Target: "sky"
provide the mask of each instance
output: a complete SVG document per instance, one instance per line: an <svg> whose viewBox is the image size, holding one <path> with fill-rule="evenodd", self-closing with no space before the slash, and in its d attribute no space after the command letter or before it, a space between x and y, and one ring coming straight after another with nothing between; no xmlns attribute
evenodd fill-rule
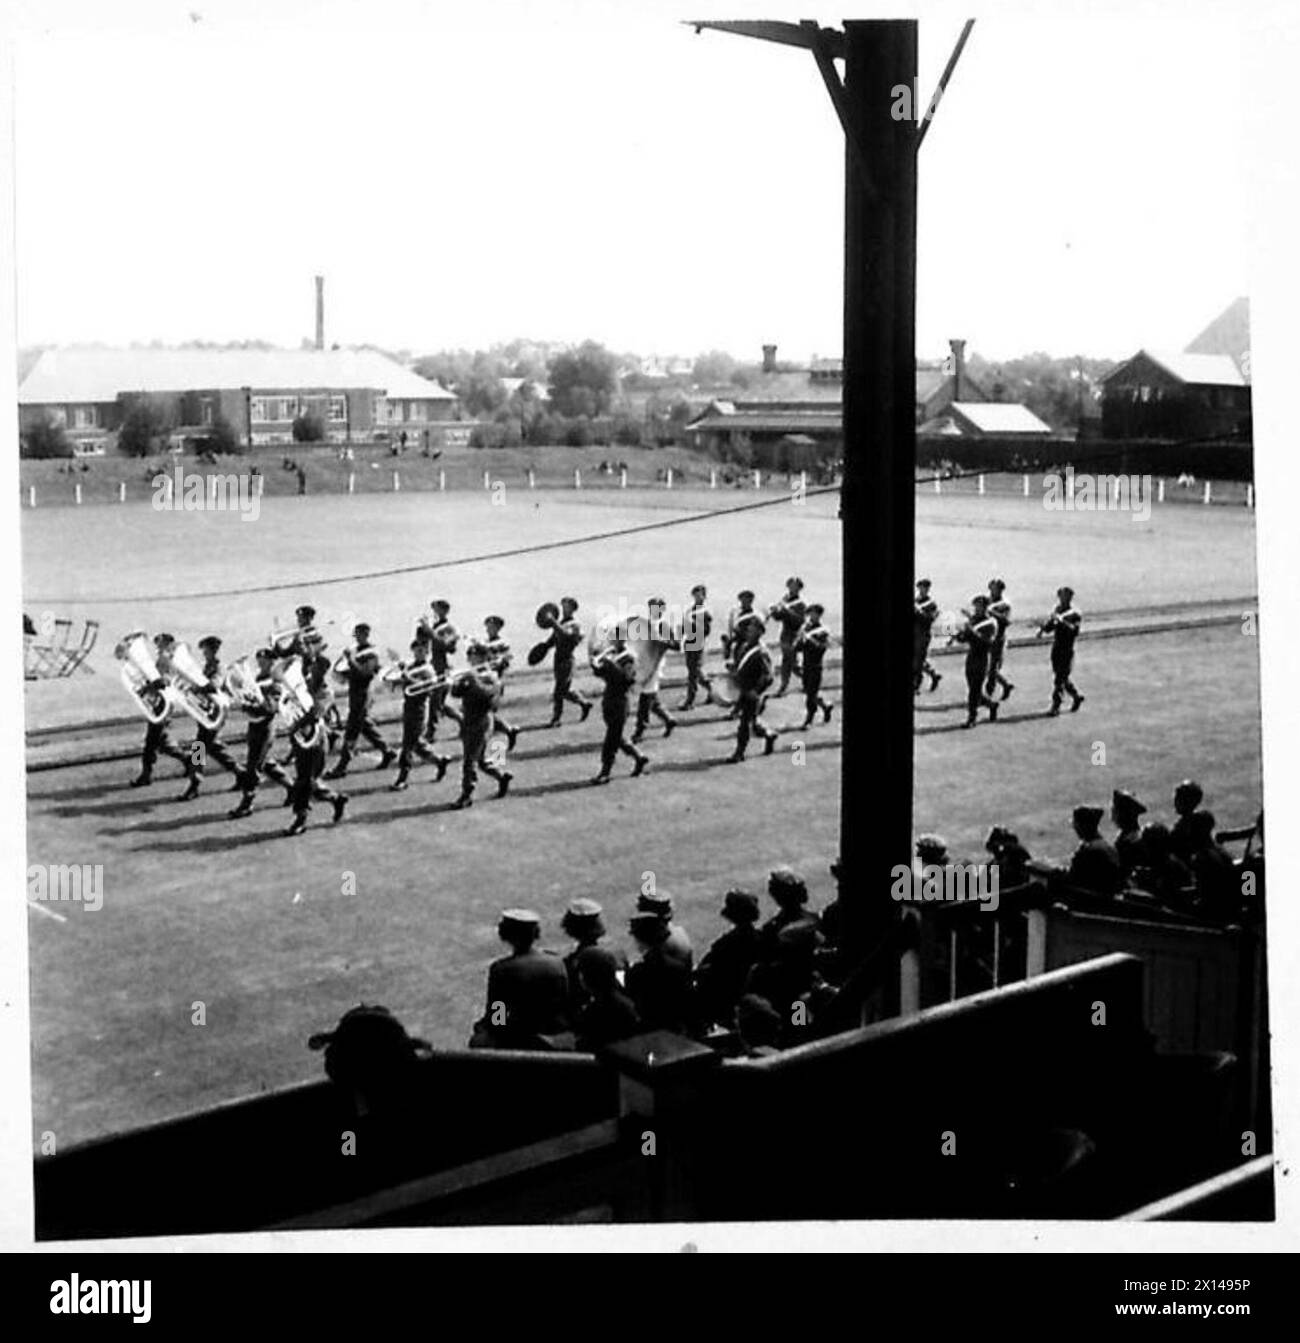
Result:
<svg viewBox="0 0 1300 1343"><path fill-rule="evenodd" d="M664 355L718 348L749 359L774 342L783 360L840 353L844 137L809 53L683 26L681 16L814 18L838 25L845 11L733 3L367 3L121 0L111 6L34 0L16 6L11 36L17 344L262 339L294 347L313 331L314 274L326 276L327 340L423 352L513 339L599 340L616 349ZM976 27L919 156L917 353L942 355L951 336L991 359L1033 351L1121 358L1143 345L1181 347L1250 284L1250 216L1241 11L1220 3L1102 3L1086 6L999 4L975 9ZM898 6L920 18L921 91L928 96L968 13L963 5Z"/></svg>

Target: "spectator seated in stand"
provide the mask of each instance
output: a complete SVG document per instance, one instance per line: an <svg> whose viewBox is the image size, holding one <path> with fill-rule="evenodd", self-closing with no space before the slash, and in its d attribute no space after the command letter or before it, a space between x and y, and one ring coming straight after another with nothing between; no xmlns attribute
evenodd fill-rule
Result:
<svg viewBox="0 0 1300 1343"><path fill-rule="evenodd" d="M492 963L488 973L486 1012L475 1025L469 1044L470 1048L531 1049L553 1049L572 1042L562 1038L567 1029L566 1010L569 998L569 980L562 960L552 952L538 950L535 945L540 935L540 916L527 910L505 910L498 926L498 936L511 947L511 954Z"/></svg>
<svg viewBox="0 0 1300 1343"><path fill-rule="evenodd" d="M733 926L712 943L696 970L695 983L697 1016L702 1023L730 1027L734 1020L736 1006L744 990L746 981L758 955L759 935L756 926L760 913L758 896L733 888L725 894L721 915Z"/></svg>
<svg viewBox="0 0 1300 1343"><path fill-rule="evenodd" d="M1187 862L1192 851L1191 836L1192 818L1200 807L1204 794L1200 785L1190 780L1185 780L1174 789L1173 802L1177 818L1171 830L1171 845L1174 855Z"/></svg>
<svg viewBox="0 0 1300 1343"><path fill-rule="evenodd" d="M1079 805L1072 812L1072 824L1080 842L1073 854L1067 869L1058 869L1052 874L1057 884L1102 897L1117 896L1125 885L1118 855L1114 847L1099 834L1100 823L1105 813L1102 807Z"/></svg>
<svg viewBox="0 0 1300 1343"><path fill-rule="evenodd" d="M613 953L595 945L587 945L572 956L573 971L584 1001L574 1020L575 1047L580 1051L593 1052L609 1044L636 1034L643 1028L634 1001L618 984L619 960Z"/></svg>
<svg viewBox="0 0 1300 1343"><path fill-rule="evenodd" d="M770 1056L781 1052L778 1043L782 1032L782 1019L770 1003L760 996L746 993L739 1001L736 1012L737 1030L745 1053L752 1058Z"/></svg>
<svg viewBox="0 0 1300 1343"><path fill-rule="evenodd" d="M795 924L808 924L816 934L818 930L817 915L807 910L808 893L805 881L788 867L780 867L769 873L768 894L778 906L777 912L762 925L759 935L763 945L763 954L770 954L774 948L777 936L784 929Z"/></svg>
<svg viewBox="0 0 1300 1343"><path fill-rule="evenodd" d="M672 921L673 907L671 896L664 894L643 894L638 896L637 913L652 915L662 921L667 934L663 947L663 955L680 962L689 976L694 967L693 946L689 935L683 927Z"/></svg>
<svg viewBox="0 0 1300 1343"><path fill-rule="evenodd" d="M1131 878L1133 886L1172 909L1186 911L1190 909L1194 892L1194 880L1190 868L1172 852L1170 830L1162 823L1154 822L1146 825L1141 832L1142 862L1133 872Z"/></svg>
<svg viewBox="0 0 1300 1343"><path fill-rule="evenodd" d="M345 1013L333 1032L313 1034L307 1044L312 1051L324 1049L325 1073L346 1096L354 1113L362 1118L374 1115L384 1118L400 1113L409 1098L418 1061L431 1055L429 1043L411 1036L386 1006L361 1004Z"/></svg>
<svg viewBox="0 0 1300 1343"><path fill-rule="evenodd" d="M1143 860L1140 823L1139 818L1148 810L1131 792L1116 789L1112 796L1111 817L1118 831L1115 841L1115 848L1124 877L1129 878Z"/></svg>
<svg viewBox="0 0 1300 1343"><path fill-rule="evenodd" d="M569 1015L572 1020L585 1005L588 997L580 984L577 972L577 959L584 950L597 947L606 934L601 905L593 900L580 898L571 901L561 920L561 928L576 944L574 950L563 958L569 985ZM623 968L616 957L615 968Z"/></svg>
<svg viewBox="0 0 1300 1343"><path fill-rule="evenodd" d="M1195 883L1195 908L1197 913L1217 923L1231 921L1240 916L1242 900L1242 881L1236 865L1227 851L1215 839L1215 818L1209 811L1195 811L1189 818L1190 845L1190 865Z"/></svg>
<svg viewBox="0 0 1300 1343"><path fill-rule="evenodd" d="M997 869L1000 892L1023 885L1033 878L1034 874L1030 869L1031 856L1013 831L1001 826L993 826L985 842L985 847L990 856L990 867Z"/></svg>
<svg viewBox="0 0 1300 1343"><path fill-rule="evenodd" d="M690 969L680 958L668 952L669 928L668 922L654 913L639 913L630 919L629 930L637 946L639 959L628 968L625 978L625 987L641 1019L643 1029L647 1031L659 1029L689 1034L692 1014L692 986Z"/></svg>

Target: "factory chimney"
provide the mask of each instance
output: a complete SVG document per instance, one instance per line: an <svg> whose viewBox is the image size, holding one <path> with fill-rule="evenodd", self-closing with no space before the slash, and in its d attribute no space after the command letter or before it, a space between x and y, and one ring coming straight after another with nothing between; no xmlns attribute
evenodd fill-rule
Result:
<svg viewBox="0 0 1300 1343"><path fill-rule="evenodd" d="M317 275L315 278L316 306L315 348L322 351L325 347L324 320L324 276Z"/></svg>

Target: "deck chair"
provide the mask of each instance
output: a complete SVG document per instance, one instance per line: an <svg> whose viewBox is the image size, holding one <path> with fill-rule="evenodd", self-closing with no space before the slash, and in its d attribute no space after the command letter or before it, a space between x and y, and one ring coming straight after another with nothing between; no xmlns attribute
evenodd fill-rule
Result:
<svg viewBox="0 0 1300 1343"><path fill-rule="evenodd" d="M29 660L25 675L30 679L42 679L52 675L60 664L71 633L72 619L61 618L55 620L52 636L47 641L34 640L27 649Z"/></svg>
<svg viewBox="0 0 1300 1343"><path fill-rule="evenodd" d="M83 667L89 654L95 647L100 621L87 619L84 626L80 644L72 648L64 649L62 661L54 674L59 677L70 677L79 667L89 673L94 670L87 665Z"/></svg>

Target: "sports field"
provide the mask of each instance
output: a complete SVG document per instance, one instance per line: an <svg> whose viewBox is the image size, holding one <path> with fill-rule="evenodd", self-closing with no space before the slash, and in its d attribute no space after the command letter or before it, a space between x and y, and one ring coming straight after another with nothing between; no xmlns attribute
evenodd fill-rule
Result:
<svg viewBox="0 0 1300 1343"><path fill-rule="evenodd" d="M761 888L766 871L781 861L805 872L816 906L830 899L841 766L870 773L872 760L841 761L838 719L801 734L801 701L773 701L768 721L786 731L776 755L725 767L735 737L717 709L695 709L668 742L649 735L650 773L593 790L600 720L546 731L545 676L514 673L505 708L524 727L513 760L515 787L501 803L485 788L470 812L451 812L456 770L439 786L418 769L402 795L363 757L347 785L354 801L336 829L318 807L307 835L287 840L276 788L265 789L252 818L230 821L226 777L212 774L199 801L182 806L178 769L164 758L150 790L127 789L134 761L70 765L29 775L29 864L103 864L104 907L35 906L30 916L35 1132L54 1129L61 1144L319 1074L305 1039L359 1000L381 1001L436 1044L462 1044L480 1007L485 966L499 951L493 927L503 905L533 905L550 923L549 945L564 947L555 926L565 901L580 894L600 900L619 939L645 872L673 896L698 946L722 931L716 911L728 885ZM788 573L800 574L839 632L839 533L834 494L718 518L699 515L749 499L681 490L525 491L266 498L256 522L223 512L155 512L143 503L24 512L25 609L105 622L92 676L28 684L28 730L130 715L110 649L125 631L166 629L191 642L217 632L231 657L250 650L306 600L317 607L334 655L353 619L369 619L380 647L402 648L431 597L446 596L460 629L479 631L484 614L502 614L521 666L538 604L572 592L587 613L659 593L678 603L702 580L720 616L743 585L774 602ZM1018 687L998 725L961 732L960 659L942 657L943 684L917 711L916 826L943 832L956 856L975 855L989 823L1013 824L1036 856L1068 854L1070 807L1125 785L1163 814L1174 781L1194 774L1223 825L1252 818L1261 799L1257 643L1233 623L1081 641L1075 678L1088 699L1080 714L1044 719L1050 680L1045 646L1011 650L1006 670ZM1245 509L1169 507L1142 524L1123 513L1047 513L1035 499L918 494L918 560L943 607L956 611L996 573L1006 578L1020 636L1049 610L1058 584L1070 583L1092 629L1252 610L1255 579L1253 515ZM129 748L143 735L143 722L102 730L105 745ZM551 549L554 543L650 525L655 529ZM676 705L681 664L671 662L665 704ZM206 1025L192 1025L196 1001L205 1003ZM827 677L838 698L838 654Z"/></svg>

